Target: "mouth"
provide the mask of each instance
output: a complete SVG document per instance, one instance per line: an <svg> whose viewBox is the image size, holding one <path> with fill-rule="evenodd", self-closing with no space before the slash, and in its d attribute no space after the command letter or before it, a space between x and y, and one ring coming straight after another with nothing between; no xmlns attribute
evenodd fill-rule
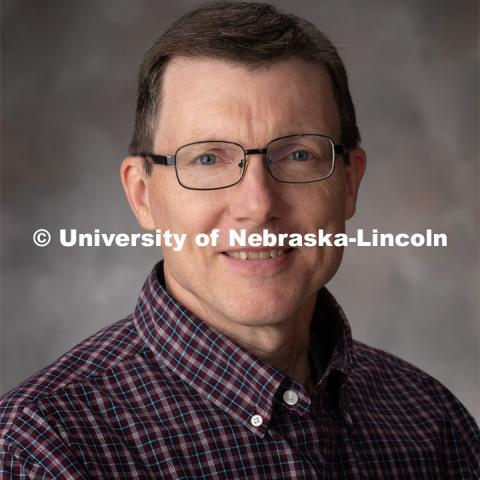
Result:
<svg viewBox="0 0 480 480"><path fill-rule="evenodd" d="M294 249L289 248L285 249L251 250L246 250L226 251L221 253L235 259L244 261L255 260L268 260L288 254L288 253Z"/></svg>

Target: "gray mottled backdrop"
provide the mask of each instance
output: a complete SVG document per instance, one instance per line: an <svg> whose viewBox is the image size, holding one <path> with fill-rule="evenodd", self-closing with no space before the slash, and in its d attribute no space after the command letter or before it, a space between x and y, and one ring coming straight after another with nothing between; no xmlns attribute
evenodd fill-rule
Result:
<svg viewBox="0 0 480 480"><path fill-rule="evenodd" d="M356 217L349 226L411 233L429 228L448 233L448 248L350 248L331 287L349 315L355 337L411 361L445 383L479 419L478 134L478 4L477 0L339 1L274 1L275 5L315 21L332 38L346 61L369 162ZM97 227L107 232L138 231L119 184L119 163L126 151L132 129L137 69L145 50L172 20L199 2L192 1L62 0L7 0L2 4L2 283L2 393L47 364L88 335L131 312L143 279L161 253L152 249L118 248L63 249L55 242L43 249L33 246L31 234L42 226L56 232L61 227L90 231Z"/></svg>

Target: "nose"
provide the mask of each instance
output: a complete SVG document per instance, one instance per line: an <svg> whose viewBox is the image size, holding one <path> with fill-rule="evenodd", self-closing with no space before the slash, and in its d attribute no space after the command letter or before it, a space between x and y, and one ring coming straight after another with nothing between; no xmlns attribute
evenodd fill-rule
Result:
<svg viewBox="0 0 480 480"><path fill-rule="evenodd" d="M232 197L230 203L230 210L231 214L235 220L244 223L249 222L251 227L265 226L280 218L281 204L280 188L281 184L274 179L267 170L264 155L251 151L246 157L246 162L245 169L242 180L232 189Z"/></svg>

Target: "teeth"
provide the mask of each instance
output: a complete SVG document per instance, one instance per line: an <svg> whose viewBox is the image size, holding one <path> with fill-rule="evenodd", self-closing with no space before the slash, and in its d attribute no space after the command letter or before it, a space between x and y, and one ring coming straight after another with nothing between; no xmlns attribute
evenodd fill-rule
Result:
<svg viewBox="0 0 480 480"><path fill-rule="evenodd" d="M283 250L277 250L271 249L273 250L257 251L244 251L224 252L229 256L241 260L265 260L279 256L284 255L285 251Z"/></svg>

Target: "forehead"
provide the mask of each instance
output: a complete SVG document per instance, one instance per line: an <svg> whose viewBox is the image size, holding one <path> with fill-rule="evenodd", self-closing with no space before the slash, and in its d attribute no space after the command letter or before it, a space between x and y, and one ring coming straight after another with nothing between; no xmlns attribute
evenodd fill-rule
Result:
<svg viewBox="0 0 480 480"><path fill-rule="evenodd" d="M261 145L276 137L296 133L322 133L337 138L340 132L340 122L329 75L323 67L295 58L275 63L264 68L252 70L220 60L207 58L175 58L168 64L164 74L160 109L157 119L155 142L156 147L173 149L187 142L210 139L222 139L236 141L246 146Z"/></svg>

